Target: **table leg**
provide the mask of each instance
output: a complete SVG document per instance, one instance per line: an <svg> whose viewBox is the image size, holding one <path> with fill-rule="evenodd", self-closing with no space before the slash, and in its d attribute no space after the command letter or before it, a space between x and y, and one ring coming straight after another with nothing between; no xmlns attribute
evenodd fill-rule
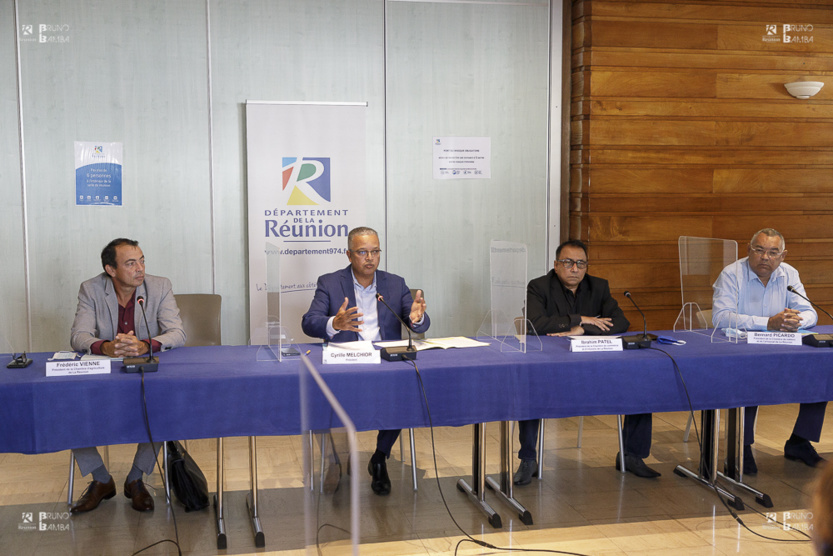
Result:
<svg viewBox="0 0 833 556"><path fill-rule="evenodd" d="M487 517L490 525L495 528L502 528L501 516L495 512L485 500L485 423L473 424L472 476L473 475L473 486L469 486L464 479L459 479L457 483L457 487L459 491L466 493L470 501L476 505Z"/></svg>
<svg viewBox="0 0 833 556"><path fill-rule="evenodd" d="M412 474L413 490L416 491L418 490L417 476L417 472L415 454L415 447L414 428L409 428L410 451ZM400 440L400 447L401 445L401 438Z"/></svg>
<svg viewBox="0 0 833 556"><path fill-rule="evenodd" d="M224 471L223 460L224 453L223 442L223 438L217 438L217 491L214 497L214 503L217 531L217 549L227 549L227 539L224 522L223 496L224 482Z"/></svg>
<svg viewBox="0 0 833 556"><path fill-rule="evenodd" d="M719 476L734 486L745 490L754 495L757 503L767 508L772 508L773 504L769 495L753 488L743 482L743 471L744 457L743 453L744 439L744 407L728 409L727 430L727 452L726 465L723 473L717 472Z"/></svg>
<svg viewBox="0 0 833 556"><path fill-rule="evenodd" d="M701 414L702 430L702 447L699 470L695 473L682 465L678 465L673 472L679 476L692 478L704 486L716 490L728 499L728 504L738 510L744 510L744 505L742 499L715 484L719 442L719 410L703 410Z"/></svg>
<svg viewBox="0 0 833 556"><path fill-rule="evenodd" d="M265 547L265 538L258 514L257 499L257 459L256 436L249 436L249 443L250 475L251 484L251 488L246 498L247 506L254 534L255 546L261 548Z"/></svg>
<svg viewBox="0 0 833 556"><path fill-rule="evenodd" d="M172 505L171 490L170 482L169 465L167 454L168 454L168 441L163 441L161 450L163 459L163 479L167 505Z"/></svg>
<svg viewBox="0 0 833 556"><path fill-rule="evenodd" d="M533 519L531 513L514 498L512 474L511 466L512 460L512 447L510 431L510 423L506 421L500 422L501 446L501 458L500 485L490 477L486 477L486 483L498 496L500 500L510 506L517 512L519 517L524 524L529 525L533 525Z"/></svg>

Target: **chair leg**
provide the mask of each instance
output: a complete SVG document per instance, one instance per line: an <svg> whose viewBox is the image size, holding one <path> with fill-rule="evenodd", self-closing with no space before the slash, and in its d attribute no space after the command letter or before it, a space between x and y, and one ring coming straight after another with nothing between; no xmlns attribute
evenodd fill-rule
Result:
<svg viewBox="0 0 833 556"><path fill-rule="evenodd" d="M623 423L621 415L617 415L618 433L619 450L620 464L620 469L623 474L626 472L625 461L625 455L623 437Z"/></svg>
<svg viewBox="0 0 833 556"><path fill-rule="evenodd" d="M68 506L72 506L73 502L74 477L75 473L75 458L73 453L70 449L69 470L68 487L68 491L67 502Z"/></svg>
<svg viewBox="0 0 833 556"><path fill-rule="evenodd" d="M543 473L545 448L545 419L540 419L539 423L538 446L539 444L537 477L540 481L543 477Z"/></svg>
<svg viewBox="0 0 833 556"><path fill-rule="evenodd" d="M413 490L416 491L418 490L416 466L415 443L415 439L414 428L409 428L410 446L411 464L412 470ZM401 441L400 446L401 448Z"/></svg>

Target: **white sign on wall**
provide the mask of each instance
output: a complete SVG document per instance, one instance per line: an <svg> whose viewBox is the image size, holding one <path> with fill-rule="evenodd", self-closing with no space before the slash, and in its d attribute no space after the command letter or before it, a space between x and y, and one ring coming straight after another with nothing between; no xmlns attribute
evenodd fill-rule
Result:
<svg viewBox="0 0 833 556"><path fill-rule="evenodd" d="M490 167L491 159L491 137L433 137L433 179L491 179Z"/></svg>

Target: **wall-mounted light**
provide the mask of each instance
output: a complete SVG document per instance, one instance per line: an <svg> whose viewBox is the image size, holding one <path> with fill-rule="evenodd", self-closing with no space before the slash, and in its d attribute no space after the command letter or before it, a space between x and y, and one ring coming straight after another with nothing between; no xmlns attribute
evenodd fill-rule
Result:
<svg viewBox="0 0 833 556"><path fill-rule="evenodd" d="M794 97L798 99L808 99L818 93L824 85L824 82L810 81L800 81L798 82L786 83L784 85L788 92Z"/></svg>

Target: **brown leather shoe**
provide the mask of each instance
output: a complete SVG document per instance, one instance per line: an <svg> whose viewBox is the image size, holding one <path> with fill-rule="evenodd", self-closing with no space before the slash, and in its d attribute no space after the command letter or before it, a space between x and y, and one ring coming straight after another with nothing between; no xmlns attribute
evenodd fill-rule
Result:
<svg viewBox="0 0 833 556"><path fill-rule="evenodd" d="M72 506L70 510L73 514L86 512L97 508L102 499L109 499L116 495L116 490L115 483L112 477L107 483L103 483L93 480L76 503Z"/></svg>
<svg viewBox="0 0 833 556"><path fill-rule="evenodd" d="M141 479L137 479L129 484L125 481L124 489L125 497L132 499L132 509L139 511L152 511L154 508L154 503L153 499L146 489Z"/></svg>

